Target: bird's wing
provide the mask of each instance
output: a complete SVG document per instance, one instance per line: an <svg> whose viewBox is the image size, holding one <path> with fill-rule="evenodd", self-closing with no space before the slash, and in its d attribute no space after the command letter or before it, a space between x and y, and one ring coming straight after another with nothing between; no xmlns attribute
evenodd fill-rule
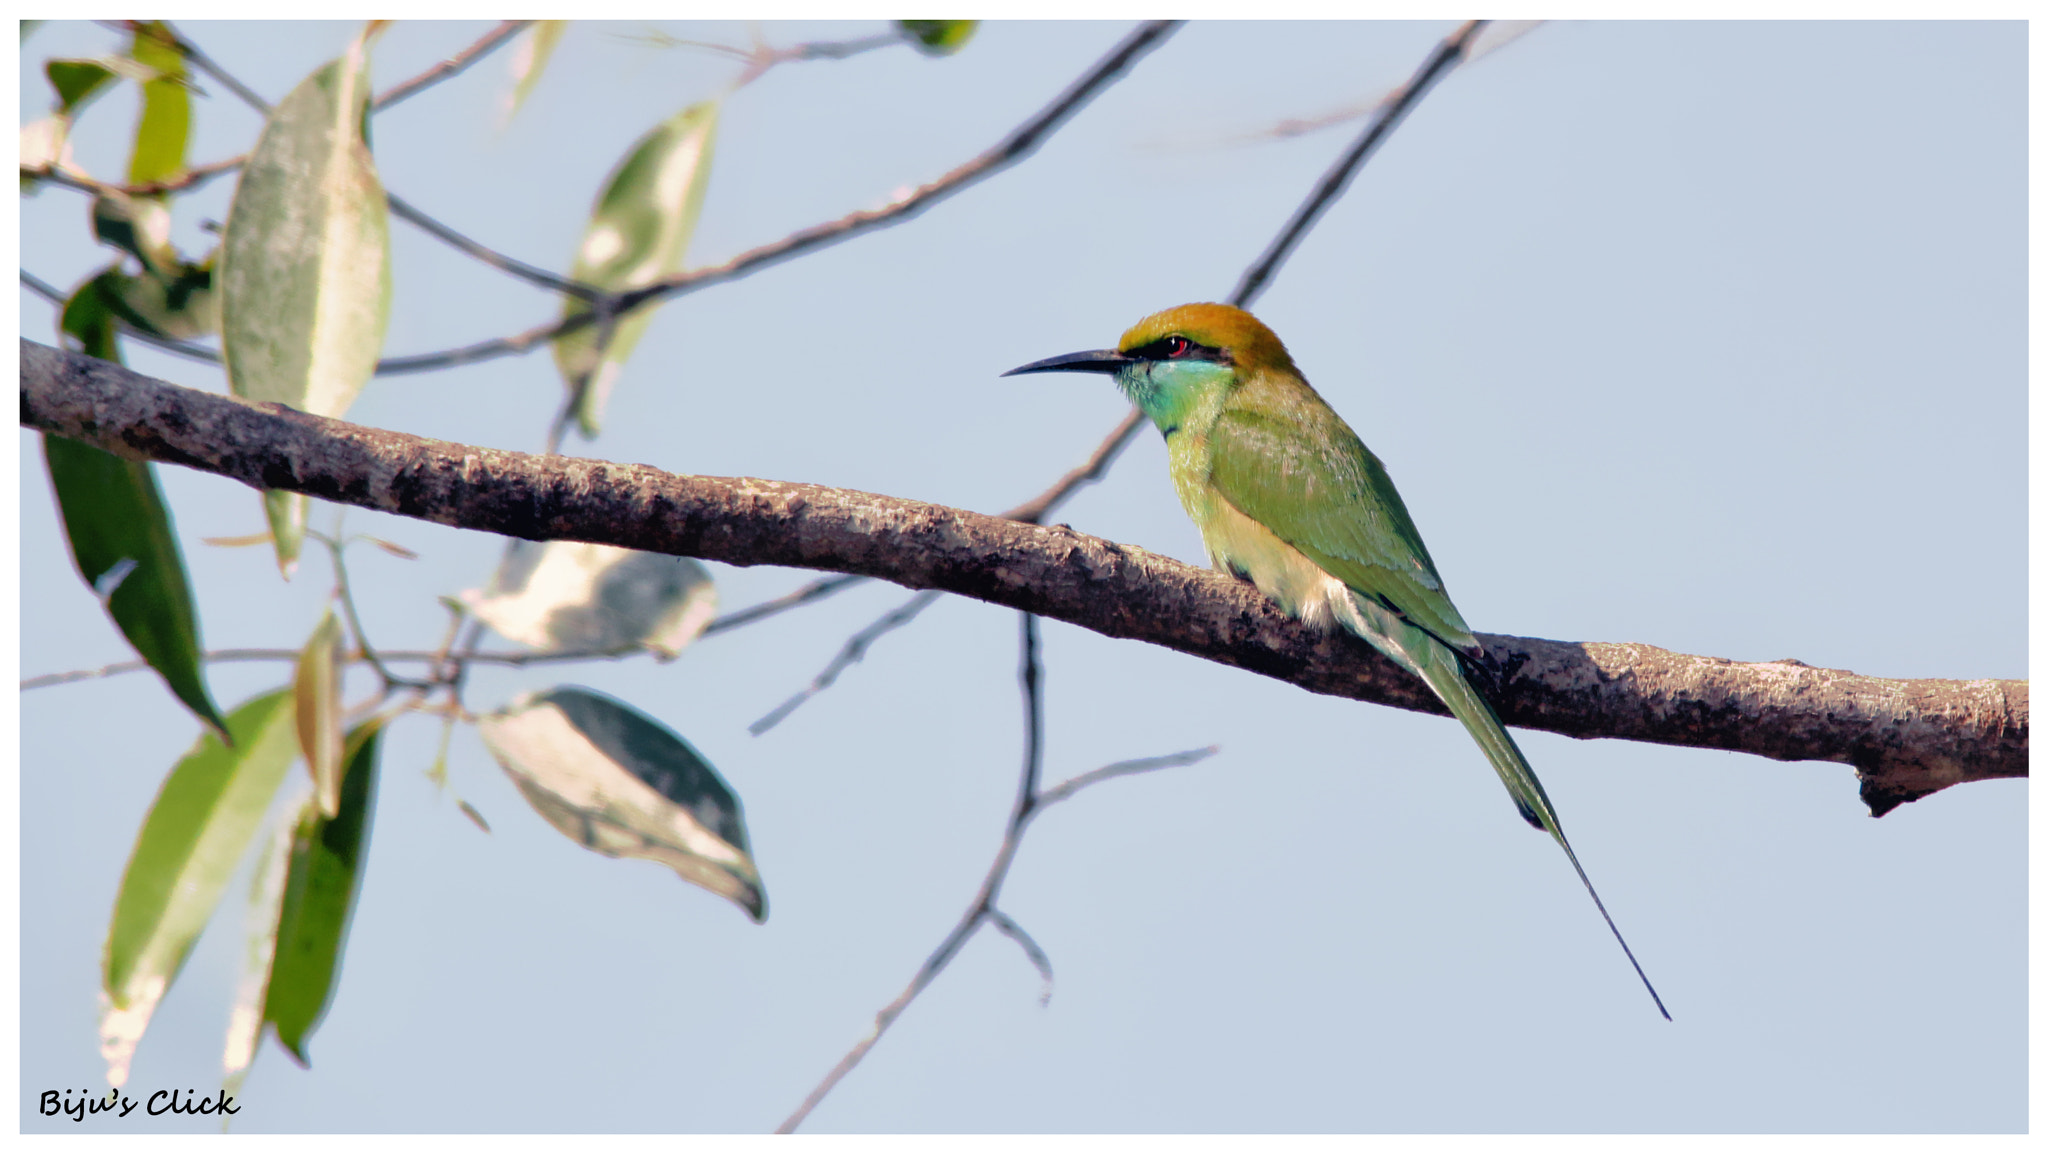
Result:
<svg viewBox="0 0 2048 1154"><path fill-rule="evenodd" d="M1413 522L1384 467L1342 420L1318 398L1287 406L1288 411L1276 415L1249 408L1225 408L1210 430L1211 484L1222 497L1360 594L1377 600L1456 649L1469 649L1477 644L1449 597Z"/></svg>

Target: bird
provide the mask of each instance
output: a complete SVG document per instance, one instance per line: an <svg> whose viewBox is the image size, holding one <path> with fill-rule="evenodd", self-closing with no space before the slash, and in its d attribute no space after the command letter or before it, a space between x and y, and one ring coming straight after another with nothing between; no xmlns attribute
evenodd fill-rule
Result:
<svg viewBox="0 0 2048 1154"><path fill-rule="evenodd" d="M1672 1017L1586 875L1537 776L1481 689L1484 651L1449 597L1422 538L1382 462L1307 381L1276 334L1249 312L1227 304L1195 303L1153 313L1124 333L1116 348L1065 354L1022 365L1001 375L1069 372L1109 374L1123 394L1158 428L1167 445L1172 482L1216 570L1250 581L1287 614L1323 631L1344 628L1423 681L1471 735L1501 779L1524 820L1556 840L1664 1019Z"/></svg>

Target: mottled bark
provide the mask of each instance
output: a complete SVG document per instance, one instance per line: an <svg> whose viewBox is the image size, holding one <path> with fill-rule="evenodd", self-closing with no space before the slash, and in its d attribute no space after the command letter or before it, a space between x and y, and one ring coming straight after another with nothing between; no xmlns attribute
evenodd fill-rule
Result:
<svg viewBox="0 0 2048 1154"><path fill-rule="evenodd" d="M23 340L21 344L22 423L131 457L184 465L244 482L449 525L529 539L573 539L745 565L768 564L861 574L917 589L938 589L1040 614L1114 637L1141 640L1292 683L1311 691L1423 711L1445 712L1426 688L1349 636L1318 634L1285 617L1248 585L1143 550L1077 533L869 493L760 479L681 476L646 466L473 447L360 426L156 381L125 369ZM2027 775L2028 684L2019 680L1879 679L1792 662L1744 663L1672 653L1641 644L1576 643L1480 634L1497 676L1494 693L1507 723L1579 737L1610 737L1854 765L1874 815L1957 782Z"/></svg>

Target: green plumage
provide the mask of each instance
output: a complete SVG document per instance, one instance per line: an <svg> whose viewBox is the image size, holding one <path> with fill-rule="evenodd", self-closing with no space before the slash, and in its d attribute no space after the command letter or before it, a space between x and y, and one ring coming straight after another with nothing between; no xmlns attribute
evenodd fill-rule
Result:
<svg viewBox="0 0 2048 1154"><path fill-rule="evenodd" d="M1382 464L1305 380L1276 336L1247 312L1225 305L1196 303L1150 316L1126 333L1118 348L1051 358L1011 372L1086 371L1113 374L1119 386L1160 429L1167 442L1172 480L1216 567L1249 579L1286 611L1317 626L1347 628L1426 683L1465 727L1498 774L1524 819L1555 838L1664 1017L1670 1018L1594 890L1534 772L1471 677L1466 663L1484 654L1447 593L1416 527Z"/></svg>

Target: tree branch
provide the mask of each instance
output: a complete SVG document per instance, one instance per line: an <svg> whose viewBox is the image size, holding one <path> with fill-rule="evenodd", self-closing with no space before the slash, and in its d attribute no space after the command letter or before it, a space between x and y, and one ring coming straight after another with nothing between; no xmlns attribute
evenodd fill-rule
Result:
<svg viewBox="0 0 2048 1154"><path fill-rule="evenodd" d="M1248 585L1141 550L1077 533L886 496L771 480L677 476L646 466L466 446L348 423L161 382L115 365L21 341L21 423L128 457L184 465L260 488L292 490L334 502L525 539L570 539L745 565L769 564L874 576L913 589L940 589L1068 622L1109 636L1145 641L1329 694L1436 714L1444 710L1427 688L1348 635L1321 634L1287 617ZM1787 661L1748 663L1673 653L1638 644L1578 643L1481 634L1480 640L1499 675L1499 713L1511 724L1579 737L1610 737L1855 765L1874 814L1962 781L2026 776L2029 723L2027 682L1879 679Z"/></svg>

